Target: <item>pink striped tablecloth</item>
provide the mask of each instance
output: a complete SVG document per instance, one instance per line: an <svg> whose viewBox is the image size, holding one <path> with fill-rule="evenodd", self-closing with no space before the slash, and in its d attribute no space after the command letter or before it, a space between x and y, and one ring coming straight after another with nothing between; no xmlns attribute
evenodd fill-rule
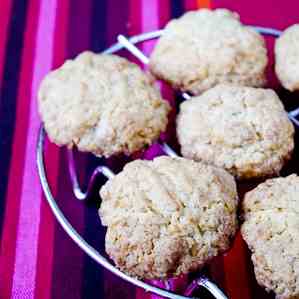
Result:
<svg viewBox="0 0 299 299"><path fill-rule="evenodd" d="M299 21L299 5L298 0L273 1L269 0L197 0L33 0L1 0L0 7L0 184L0 298L56 298L149 298L151 295L124 282L102 268L89 258L71 241L58 224L47 205L40 186L36 166L36 143L40 121L37 111L36 96L39 84L45 74L62 64L65 59L73 57L87 48L98 53L115 42L117 34L133 35L162 28L172 18L177 17L186 11L206 7L215 8L224 7L237 11L244 23L283 29L290 25ZM77 201L72 196L69 179L66 172L65 151L47 143L46 151L48 176L54 193L60 205L73 224L91 244L103 251L104 233L97 216L96 208L99 204L99 199L87 205ZM214 260L204 271L233 299L270 298L256 283L246 245L238 234L229 253ZM80 174L82 181L86 181L90 172L97 161L86 154L79 157ZM273 58L269 68L270 85L275 87L277 83L271 71L273 64ZM119 168L124 164L113 160L108 161L114 169ZM152 50L153 42L143 45L143 49L147 54ZM144 155L149 158L157 152L154 146ZM273 39L268 39L268 44L272 58ZM169 98L173 97L173 92L164 88ZM173 128L168 133L171 142L174 133Z"/></svg>

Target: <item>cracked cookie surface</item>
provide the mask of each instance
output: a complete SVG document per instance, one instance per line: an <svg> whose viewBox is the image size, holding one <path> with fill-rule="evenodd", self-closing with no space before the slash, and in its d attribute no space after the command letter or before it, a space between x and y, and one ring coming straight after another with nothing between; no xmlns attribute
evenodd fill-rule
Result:
<svg viewBox="0 0 299 299"><path fill-rule="evenodd" d="M263 37L252 29L242 24L239 20L239 15L228 10L224 9L208 10L210 9L202 9L185 13L182 17L173 20L168 23L156 45L150 57L150 70L157 77L166 81L176 88L197 95L206 90L220 83L233 83L238 85L259 87L264 85L266 81L265 76L265 70L268 61L266 48Z"/></svg>
<svg viewBox="0 0 299 299"><path fill-rule="evenodd" d="M167 102L162 99L158 90L154 87L150 77L143 73L139 67L125 59L115 55L95 54L91 52L84 52L72 60L68 60L59 68L48 74L41 84L38 95L39 111L46 130L50 139L58 145L77 146L79 150L93 153L99 156L109 156L114 154L123 153L129 154L151 144L166 129L168 112L170 108Z"/></svg>
<svg viewBox="0 0 299 299"><path fill-rule="evenodd" d="M132 276L147 279L171 277L197 270L203 266L206 261L229 248L230 240L234 235L237 227L236 210L238 200L234 178L225 170L182 158L172 158L163 156L156 158L152 161L136 160L127 164L123 171L107 182L100 190L102 202L99 212L103 226L107 226L106 243L106 251L120 269Z"/></svg>
<svg viewBox="0 0 299 299"><path fill-rule="evenodd" d="M177 134L183 156L189 158L200 161L201 160L224 168L239 179L271 176L279 173L286 161L290 159L294 146L294 128L279 98L273 90L231 85L219 85L181 104L181 109L177 119Z"/></svg>
<svg viewBox="0 0 299 299"><path fill-rule="evenodd" d="M287 89L291 91L299 90L299 24L295 24L285 30L279 38L275 42L275 71L282 85Z"/></svg>
<svg viewBox="0 0 299 299"><path fill-rule="evenodd" d="M243 202L244 222L241 228L242 235L252 252L252 257L257 282L269 291L274 291L277 299L282 299L299 298L299 203L299 177L296 175L291 175L285 178L280 178L270 179L260 185L252 191L247 193Z"/></svg>

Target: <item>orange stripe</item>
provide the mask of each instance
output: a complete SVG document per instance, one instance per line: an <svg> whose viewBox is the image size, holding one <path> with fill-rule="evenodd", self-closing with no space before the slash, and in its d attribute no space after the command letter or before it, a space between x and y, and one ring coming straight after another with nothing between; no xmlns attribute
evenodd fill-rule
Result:
<svg viewBox="0 0 299 299"><path fill-rule="evenodd" d="M197 0L197 4L198 8L211 8L211 0Z"/></svg>

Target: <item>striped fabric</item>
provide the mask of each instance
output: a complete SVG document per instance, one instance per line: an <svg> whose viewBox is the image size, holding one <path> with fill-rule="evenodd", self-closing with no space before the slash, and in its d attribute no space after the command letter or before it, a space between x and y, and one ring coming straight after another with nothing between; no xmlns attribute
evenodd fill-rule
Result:
<svg viewBox="0 0 299 299"><path fill-rule="evenodd" d="M280 29L299 21L297 0L276 1L266 0L239 1L235 0L70 0L1 0L0 7L0 196L0 298L16 298L20 299L49 298L149 298L151 295L124 282L100 267L83 253L65 234L54 218L45 200L40 186L35 163L36 155L35 150L40 119L37 112L36 97L39 84L44 75L52 69L61 65L65 59L74 57L82 51L88 49L99 52L115 42L117 34L132 35L162 28L169 19L180 16L186 10L208 7L227 7L240 13L245 23L273 27ZM59 149L52 144L47 144L46 150L48 177L52 188L58 202L73 224L91 244L103 251L104 229L100 225L96 212L97 200L86 205L72 198L69 179L66 173L65 151ZM204 270L232 298L269 298L267 294L256 285L247 249L239 234L231 250L227 255L218 258ZM95 159L89 156L79 156L78 164L82 181L87 181L88 175L96 163ZM148 54L152 49L153 41L144 45L142 49ZM171 98L173 92L163 86L163 91ZM157 153L152 149L145 154L148 158ZM269 48L274 43L269 39ZM108 162L115 168L113 160Z"/></svg>

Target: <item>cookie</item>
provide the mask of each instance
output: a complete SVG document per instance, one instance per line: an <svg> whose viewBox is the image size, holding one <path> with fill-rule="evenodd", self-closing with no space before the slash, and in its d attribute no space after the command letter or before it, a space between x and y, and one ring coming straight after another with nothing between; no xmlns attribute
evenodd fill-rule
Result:
<svg viewBox="0 0 299 299"><path fill-rule="evenodd" d="M239 179L245 179L277 175L287 160L289 160L294 147L294 128L279 98L273 90L222 84L215 87L192 99L182 103L180 112L177 118L177 134L183 156L198 161L203 161L224 168Z"/></svg>
<svg viewBox="0 0 299 299"><path fill-rule="evenodd" d="M299 90L299 24L295 24L284 31L280 37L276 40L275 45L275 71L278 78L283 86L287 89L291 91Z"/></svg>
<svg viewBox="0 0 299 299"><path fill-rule="evenodd" d="M246 194L243 205L244 217L245 220L241 228L242 235L252 252L251 258L253 262L256 279L261 286L265 287L267 291L274 291L277 299L284 299L299 298L299 194L299 177L296 175L291 175L285 178L270 179L260 185L252 191Z"/></svg>
<svg viewBox="0 0 299 299"><path fill-rule="evenodd" d="M158 41L154 49L150 58L150 70L157 77L166 81L176 88L197 95L214 86L221 83L233 83L239 85L258 87L265 85L265 70L268 62L267 53L263 37L252 29L242 24L239 20L239 15L228 10L224 9L208 10L210 9L202 9L185 13L182 17L173 20L168 23L164 31L162 36Z"/></svg>
<svg viewBox="0 0 299 299"><path fill-rule="evenodd" d="M233 177L224 170L182 158L173 158L165 156L156 158L152 161L136 160L127 164L123 171L107 182L100 190L102 202L99 212L103 226L107 226L106 243L106 251L115 263L118 268L132 276L145 279L163 278L175 276L197 270L203 266L208 260L229 248L230 240L236 231L237 223L236 216L237 198L236 185Z"/></svg>
<svg viewBox="0 0 299 299"><path fill-rule="evenodd" d="M68 60L59 68L48 74L40 85L38 97L39 111L46 130L50 139L58 145L76 146L79 150L93 153L98 156L109 156L120 153L130 154L143 148L154 141L167 126L167 116L170 108L167 102L162 99L158 90L154 87L151 79L136 65L121 57L114 55L95 54L90 52L84 52L72 60Z"/></svg>

